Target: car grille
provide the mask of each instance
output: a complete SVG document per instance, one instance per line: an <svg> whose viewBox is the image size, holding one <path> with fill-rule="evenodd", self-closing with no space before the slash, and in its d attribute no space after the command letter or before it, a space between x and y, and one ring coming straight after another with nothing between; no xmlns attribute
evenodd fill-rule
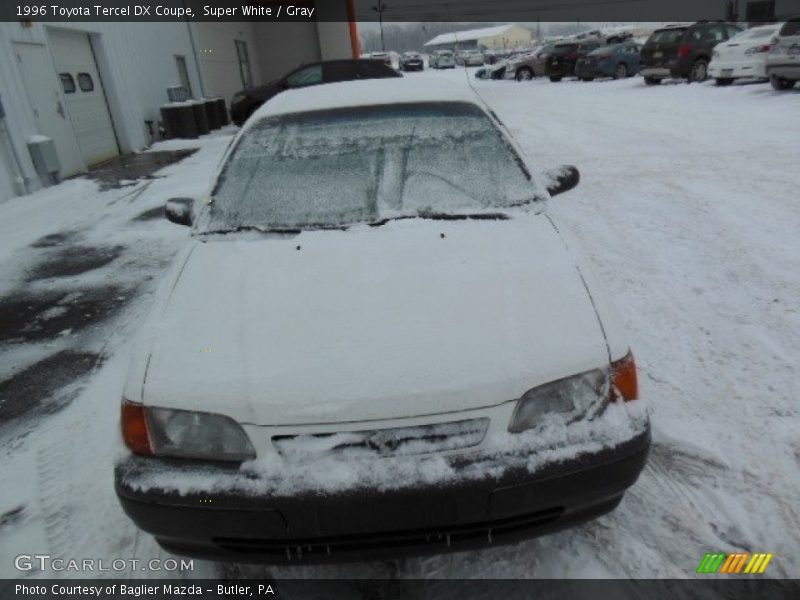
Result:
<svg viewBox="0 0 800 600"><path fill-rule="evenodd" d="M331 556L390 548L396 551L404 547L430 546L445 549L452 544L482 539L488 543L502 542L506 537L544 527L556 522L564 512L564 507L553 507L532 513L498 520L433 528L340 536L314 539L275 540L220 537L212 538L212 543L225 550L236 553L284 558L289 561L320 556Z"/></svg>
<svg viewBox="0 0 800 600"><path fill-rule="evenodd" d="M423 454L463 449L479 445L485 436L489 423L489 418L479 418L460 421L396 428L317 434L273 436L272 441L280 455L289 462L299 462L326 456L342 456L358 458L381 457Z"/></svg>

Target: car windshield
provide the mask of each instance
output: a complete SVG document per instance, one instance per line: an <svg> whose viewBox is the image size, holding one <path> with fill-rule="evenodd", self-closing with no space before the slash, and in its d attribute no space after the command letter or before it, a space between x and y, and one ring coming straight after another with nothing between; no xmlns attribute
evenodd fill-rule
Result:
<svg viewBox="0 0 800 600"><path fill-rule="evenodd" d="M682 38L685 31L685 28L672 28L654 32L648 42L651 43L670 44L679 42Z"/></svg>
<svg viewBox="0 0 800 600"><path fill-rule="evenodd" d="M609 45L605 46L602 46L596 49L588 54L595 56L600 55L606 55L611 54L615 52L618 46L616 45Z"/></svg>
<svg viewBox="0 0 800 600"><path fill-rule="evenodd" d="M244 132L220 174L208 207L207 218L197 224L199 233L248 229L270 230L337 227L404 216L423 216L485 212L526 204L541 198L523 162L482 110L472 103L450 102L357 107L267 117Z"/></svg>

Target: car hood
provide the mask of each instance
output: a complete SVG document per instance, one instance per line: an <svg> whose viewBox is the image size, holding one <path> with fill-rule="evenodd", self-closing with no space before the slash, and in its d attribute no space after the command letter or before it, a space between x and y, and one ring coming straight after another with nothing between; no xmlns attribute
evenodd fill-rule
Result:
<svg viewBox="0 0 800 600"><path fill-rule="evenodd" d="M494 405L517 398L529 388L569 375L608 364L608 348L587 288L567 247L547 216L526 214L505 221L439 221L420 219L390 222L380 227L358 226L346 231L309 231L297 235L217 236L196 240L154 314L141 399L146 404L227 414L241 422L262 425L312 424L389 419L451 412Z"/></svg>

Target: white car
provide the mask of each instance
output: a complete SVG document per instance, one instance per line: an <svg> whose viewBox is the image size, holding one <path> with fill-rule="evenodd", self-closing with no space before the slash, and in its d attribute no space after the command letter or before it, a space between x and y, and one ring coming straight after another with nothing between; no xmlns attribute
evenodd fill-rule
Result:
<svg viewBox="0 0 800 600"><path fill-rule="evenodd" d="M738 33L726 42L721 42L714 47L712 58L708 68L709 76L715 79L716 85L727 85L740 78L751 78L766 79L766 68L767 58L774 43L774 38L782 24L771 24L751 28Z"/></svg>
<svg viewBox="0 0 800 600"><path fill-rule="evenodd" d="M430 55L429 62L429 67L433 69L444 69L455 68L455 58L453 52L448 50L436 50Z"/></svg>
<svg viewBox="0 0 800 600"><path fill-rule="evenodd" d="M455 62L457 65L468 66L482 66L485 61L482 51L475 49L468 49L466 50L462 50L456 53L455 58Z"/></svg>
<svg viewBox="0 0 800 600"><path fill-rule="evenodd" d="M790 19L781 27L775 40L774 46L767 58L767 75L774 89L780 91L791 89L800 79L800 15Z"/></svg>
<svg viewBox="0 0 800 600"><path fill-rule="evenodd" d="M122 399L122 433L127 450L115 469L117 494L127 515L171 552L233 560L277 562L420 553L502 543L571 526L613 510L644 466L650 441L647 411L637 397L636 368L622 324L566 227L546 212L551 196L577 185L577 170L566 166L541 181L508 132L468 89L432 81L341 82L282 94L262 105L232 141L207 196L193 203L170 200L166 214L172 221L193 226L191 240L160 289L136 349Z"/></svg>

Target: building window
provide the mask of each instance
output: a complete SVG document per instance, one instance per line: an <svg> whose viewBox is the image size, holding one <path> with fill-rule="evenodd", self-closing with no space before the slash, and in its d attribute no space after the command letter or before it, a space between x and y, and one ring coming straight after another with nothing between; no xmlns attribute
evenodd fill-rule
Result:
<svg viewBox="0 0 800 600"><path fill-rule="evenodd" d="M751 1L746 3L746 11L745 22L769 22L775 20L775 0L760 0L758 1Z"/></svg>
<svg viewBox="0 0 800 600"><path fill-rule="evenodd" d="M246 43L244 41L236 40L235 41L240 74L243 87L247 88L252 86L252 76L248 52Z"/></svg>
<svg viewBox="0 0 800 600"><path fill-rule="evenodd" d="M75 81L70 73L59 73L59 79L60 79L63 91L66 94L70 94L75 93L76 89Z"/></svg>
<svg viewBox="0 0 800 600"><path fill-rule="evenodd" d="M80 72L77 77L79 89L83 92L90 92L94 90L94 85L92 77L89 73Z"/></svg>
<svg viewBox="0 0 800 600"><path fill-rule="evenodd" d="M193 95L186 62L185 56L175 55L175 59L179 78L180 84L186 91L188 97L192 97Z"/></svg>

